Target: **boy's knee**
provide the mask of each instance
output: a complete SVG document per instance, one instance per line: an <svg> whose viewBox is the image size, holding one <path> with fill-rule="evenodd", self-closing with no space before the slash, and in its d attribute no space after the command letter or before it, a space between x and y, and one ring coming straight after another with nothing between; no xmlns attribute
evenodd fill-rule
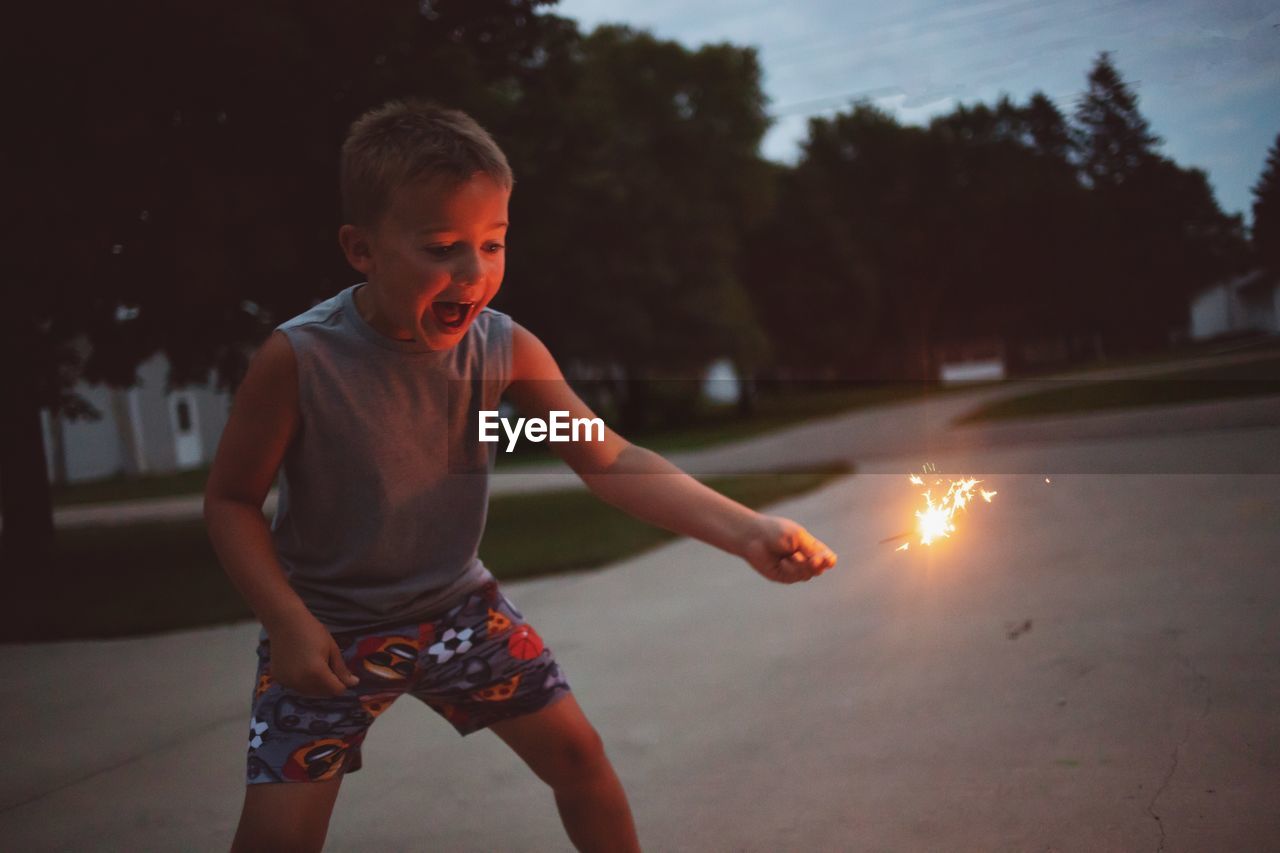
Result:
<svg viewBox="0 0 1280 853"><path fill-rule="evenodd" d="M251 785L246 788L246 797L239 824L231 849L233 853L315 853L323 848L327 833L329 820L341 777L329 782L319 783L284 783Z"/></svg>
<svg viewBox="0 0 1280 853"><path fill-rule="evenodd" d="M541 778L554 788L570 787L589 782L609 767L602 740L595 728L588 725L564 738L552 748L540 774Z"/></svg>

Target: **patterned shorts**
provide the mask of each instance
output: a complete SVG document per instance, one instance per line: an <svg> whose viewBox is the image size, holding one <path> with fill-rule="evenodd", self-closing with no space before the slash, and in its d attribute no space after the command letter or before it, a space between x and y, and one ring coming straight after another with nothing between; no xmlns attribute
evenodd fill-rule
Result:
<svg viewBox="0 0 1280 853"><path fill-rule="evenodd" d="M348 667L360 684L335 697L318 698L299 695L272 680L269 639L259 643L247 766L247 783L323 781L361 768L361 746L373 721L405 692L430 706L464 736L502 720L537 711L567 694L570 688L549 648L492 581L435 620L374 630L333 634Z"/></svg>

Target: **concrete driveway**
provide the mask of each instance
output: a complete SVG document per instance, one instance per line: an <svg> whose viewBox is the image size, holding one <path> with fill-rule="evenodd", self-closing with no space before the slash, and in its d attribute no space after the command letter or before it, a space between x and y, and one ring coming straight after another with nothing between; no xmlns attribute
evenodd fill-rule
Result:
<svg viewBox="0 0 1280 853"><path fill-rule="evenodd" d="M1020 441L932 431L925 444L894 453L904 425L937 418L937 410L906 408L847 444L886 449L861 460L859 473L773 510L800 520L841 552L839 569L810 584L782 588L763 581L735 559L695 542L677 542L601 571L511 585L509 592L556 651L628 788L647 850L1016 851L1044 850L1259 851L1280 849L1280 692L1280 423L1227 406L1194 429L1135 430L1046 421ZM0 647L3 738L0 834L14 850L222 850L229 844L241 797L256 626L246 624L135 640ZM485 733L463 740L410 699L381 716L365 746L365 768L345 781L330 832L329 850L567 851L549 794L497 740ZM897 552L876 542L909 523L916 496L904 475L924 461L985 476L999 495L967 516L958 535L936 547Z"/></svg>

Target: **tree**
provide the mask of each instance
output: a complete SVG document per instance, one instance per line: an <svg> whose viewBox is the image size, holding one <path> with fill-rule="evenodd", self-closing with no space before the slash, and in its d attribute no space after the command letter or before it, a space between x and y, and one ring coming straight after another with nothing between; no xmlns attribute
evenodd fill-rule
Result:
<svg viewBox="0 0 1280 853"><path fill-rule="evenodd" d="M764 340L738 277L739 246L747 226L762 214L767 171L756 150L767 124L755 51L726 45L707 45L695 50L623 27L606 26L584 36L565 29L547 43L540 76L528 83L501 126L516 173L508 278L499 302L530 325L565 359L620 367L627 379L622 428L632 430L644 424L651 378L694 378L710 360L729 354L745 370L762 360Z"/></svg>
<svg viewBox="0 0 1280 853"><path fill-rule="evenodd" d="M7 22L3 58L6 79L24 81L10 93L9 113L22 119L7 133L6 152L15 168L13 204L6 205L4 230L9 257L0 376L5 413L0 445L4 564L43 562L52 542L52 523L38 410L84 413L69 391L78 377L122 387L134 384L138 364L158 351L171 362L170 386L207 380L212 370L224 386L235 385L249 349L276 318L287 317L351 277L336 246L338 146L351 119L391 96L432 95L480 113L514 86L537 50L544 20L535 12L550 0L452 0L382 3L375 8L345 0L296 5L282 0L213 7L153 0L120 6L81 6L71 26L62 7L27 3Z"/></svg>
<svg viewBox="0 0 1280 853"><path fill-rule="evenodd" d="M1150 132L1149 123L1138 111L1138 97L1121 77L1108 52L1101 52L1087 76L1088 87L1076 113L1080 148L1083 153L1083 171L1090 185L1096 188L1119 187L1155 154L1155 149L1163 140Z"/></svg>
<svg viewBox="0 0 1280 853"><path fill-rule="evenodd" d="M1270 148L1264 168L1257 182L1252 188L1254 199L1252 207L1253 221L1251 237L1254 254L1260 264L1274 275L1280 275L1280 134Z"/></svg>
<svg viewBox="0 0 1280 853"><path fill-rule="evenodd" d="M1017 114L1027 137L1024 141L1043 156L1068 166L1074 162L1077 152L1071 129L1065 117L1054 103L1042 92L1036 91L1030 98L1027 105Z"/></svg>
<svg viewBox="0 0 1280 853"><path fill-rule="evenodd" d="M1087 77L1088 87L1075 115L1082 176L1090 189L1087 216L1090 227L1085 243L1092 255L1093 273L1080 283L1082 300L1093 307L1089 323L1100 331L1112 350L1145 348L1165 343L1168 332L1164 312L1149 310L1153 301L1162 302L1161 285L1150 273L1152 235L1144 232L1155 214L1151 180L1159 156L1155 149L1160 142L1138 109L1138 97L1121 77L1107 52L1100 53ZM1142 186L1135 185L1142 174Z"/></svg>
<svg viewBox="0 0 1280 853"><path fill-rule="evenodd" d="M1168 345L1171 335L1186 324L1188 298L1198 289L1239 267L1243 246L1240 222L1221 212L1203 171L1183 168L1154 150L1160 141L1139 112L1137 97L1121 78L1107 53L1102 53L1088 76L1089 88L1075 116L1083 155L1082 170L1091 188L1088 214L1091 230L1087 242L1095 257L1096 271L1086 291L1097 308L1093 320L1113 349L1146 349Z"/></svg>
<svg viewBox="0 0 1280 853"><path fill-rule="evenodd" d="M776 200L773 213L748 234L741 272L764 328L773 346L773 365L795 379L866 376L875 371L865 362L871 353L883 309L879 283L844 211L835 205L831 193L813 191L817 176L812 172L775 165ZM803 329L803 345L797 345L799 331Z"/></svg>
<svg viewBox="0 0 1280 853"><path fill-rule="evenodd" d="M939 136L921 128L903 125L870 104L862 103L848 113L810 121L810 134L797 169L806 192L826 205L872 271L871 277L877 284L878 315L874 321L882 330L879 362L872 370L927 379L932 373L932 349L944 293L952 277L950 270L958 245L956 211L947 145Z"/></svg>
<svg viewBox="0 0 1280 853"><path fill-rule="evenodd" d="M1075 267L1070 223L1078 219L1080 189L1068 157L1072 146L1063 116L1040 95L1023 108L1003 98L995 105L961 106L923 128L902 126L891 116L869 104L857 104L850 113L812 120L801 160L793 170L782 170L776 212L752 243L752 290L785 366L794 372L805 362L845 376L932 376L939 343L998 334L1052 317ZM814 341L788 364L783 341L799 324L815 328Z"/></svg>
<svg viewBox="0 0 1280 853"><path fill-rule="evenodd" d="M1079 258L1081 190L1073 162L1074 145L1064 116L1045 95L1036 92L1023 107L1002 96L993 108L985 105L959 106L951 113L934 119L929 128L947 146L949 162L946 179L952 188L947 196L955 207L952 218L950 278L941 307L937 336L943 341L963 342L978 337L999 338L1013 350L1020 339L1066 334L1076 324L1074 306L1082 270Z"/></svg>

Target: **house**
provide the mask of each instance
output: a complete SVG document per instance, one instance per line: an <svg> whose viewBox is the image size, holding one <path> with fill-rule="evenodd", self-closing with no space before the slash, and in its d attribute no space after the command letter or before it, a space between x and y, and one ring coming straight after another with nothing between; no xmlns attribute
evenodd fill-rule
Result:
<svg viewBox="0 0 1280 853"><path fill-rule="evenodd" d="M986 335L951 342L934 347L933 357L937 365L938 377L943 384L992 381L1004 379L1007 374L1006 342L1000 336Z"/></svg>
<svg viewBox="0 0 1280 853"><path fill-rule="evenodd" d="M1259 269L1216 284L1196 295L1190 303L1190 336L1192 340L1205 340L1218 337L1253 332L1280 334L1280 277Z"/></svg>
<svg viewBox="0 0 1280 853"><path fill-rule="evenodd" d="M715 361L707 367L702 379L701 392L703 399L711 403L723 405L737 402L740 395L741 381L732 361L726 357Z"/></svg>
<svg viewBox="0 0 1280 853"><path fill-rule="evenodd" d="M117 389L81 382L73 389L103 415L97 421L71 420L41 411L50 480L55 483L79 482L121 475L162 474L208 466L230 411L231 393L217 390L213 382L165 392L169 366L166 358L158 353L139 367L139 383L130 389Z"/></svg>

